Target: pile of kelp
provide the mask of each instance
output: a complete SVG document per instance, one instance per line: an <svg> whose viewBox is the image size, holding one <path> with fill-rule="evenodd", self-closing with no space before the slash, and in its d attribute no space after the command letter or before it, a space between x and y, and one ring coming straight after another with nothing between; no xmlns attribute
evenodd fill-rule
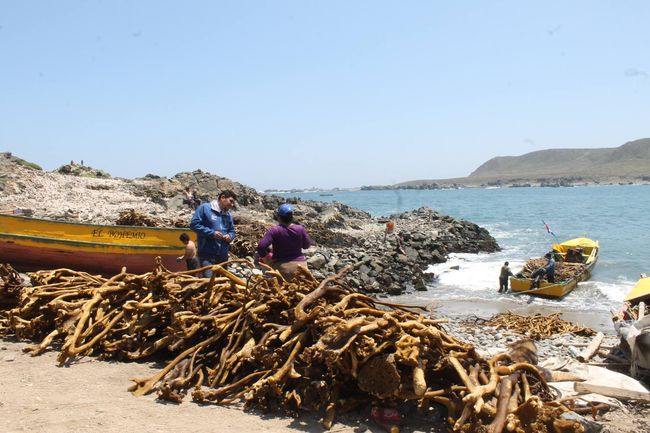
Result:
<svg viewBox="0 0 650 433"><path fill-rule="evenodd" d="M588 327L578 325L564 320L560 318L561 313L555 313L545 316L538 314L531 316L524 316L507 312L498 314L487 320L477 318L474 323L481 326L491 326L497 329L506 329L524 335L537 340L565 333L572 333L577 335L588 336L595 335L595 331Z"/></svg>
<svg viewBox="0 0 650 433"><path fill-rule="evenodd" d="M415 312L413 308L386 303L342 287L338 282L343 273L316 282L307 272L289 284L276 271L254 272L250 263L240 261L237 267L249 270L247 278L228 272L228 265L215 266L212 279L198 278L194 271L171 273L158 264L154 271L139 276L123 272L108 279L66 269L30 273L32 285L15 292L19 304L9 311L0 333L41 342L27 349L33 356L44 351L56 340L60 342L59 362L69 364L77 357L91 355L107 359L141 359L157 353L171 359L161 371L149 378L136 379L131 391L137 396L156 391L161 398L178 402L189 393L196 402L225 404L243 400L248 406L269 410L280 408L293 415L302 409L322 411L324 427L331 428L335 415L363 405L391 406L414 400L423 410L439 404L446 408L447 420L456 431L471 432L581 432L581 423L564 416L569 410L554 399L535 365L514 362L506 352L484 360L471 346L447 334L439 321Z"/></svg>
<svg viewBox="0 0 650 433"><path fill-rule="evenodd" d="M134 226L153 227L172 227L183 228L189 226L189 219L183 218L177 218L173 219L165 218L161 218L133 209L123 209L119 214L115 222L116 225Z"/></svg>
<svg viewBox="0 0 650 433"><path fill-rule="evenodd" d="M554 275L555 281L564 281L575 277L583 273L586 265L578 263L567 263L559 261L556 262ZM521 274L526 278L530 278L533 272L546 266L547 260L543 257L530 259L524 264Z"/></svg>

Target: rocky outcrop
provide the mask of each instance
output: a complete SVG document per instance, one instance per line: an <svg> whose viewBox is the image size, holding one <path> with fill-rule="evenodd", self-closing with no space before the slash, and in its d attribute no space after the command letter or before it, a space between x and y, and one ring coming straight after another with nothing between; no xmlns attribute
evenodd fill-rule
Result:
<svg viewBox="0 0 650 433"><path fill-rule="evenodd" d="M471 222L459 220L441 214L429 208L424 207L416 210L390 216L389 220L381 219L370 219L360 233L352 236L357 242L342 248L318 249L309 257L309 266L318 277L324 276L338 271L348 264L353 265L353 270L347 278L351 285L360 290L370 292L386 292L390 294L400 294L407 290L426 290L426 285L436 276L425 272L429 264L445 262L448 254L458 252L493 252L500 249L494 238L484 229ZM392 221L396 227L392 233L386 232L386 221Z"/></svg>
<svg viewBox="0 0 650 433"><path fill-rule="evenodd" d="M238 196L238 207L233 211L238 235L231 252L241 257L252 257L259 239L267 227L273 224L273 212L282 202L294 203L297 221L305 226L316 244L306 252L310 267L318 278L337 272L347 265L353 266L346 283L358 290L396 294L409 290L424 290L434 276L424 271L430 264L442 262L453 252L491 252L500 248L486 230L470 222L457 220L428 208L423 208L383 218L374 218L366 212L338 202L328 203L261 194L254 189L229 179L198 170L180 173L169 179L151 174L139 179L120 179L79 164L71 164L51 173L36 170L10 158L0 158L0 176L4 190L0 198L0 210L30 209L35 217L99 224L116 224L170 226L188 225L193 211L182 202L182 192L186 186L192 186L196 196L204 201L213 200L223 189L232 189ZM385 232L387 220L393 221L396 228L390 233Z"/></svg>

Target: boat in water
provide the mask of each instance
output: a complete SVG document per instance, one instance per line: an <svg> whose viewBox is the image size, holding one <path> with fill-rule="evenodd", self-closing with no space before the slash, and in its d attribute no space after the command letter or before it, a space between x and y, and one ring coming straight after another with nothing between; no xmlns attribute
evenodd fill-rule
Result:
<svg viewBox="0 0 650 433"><path fill-rule="evenodd" d="M529 263L534 263L534 259L528 262L520 273L510 278L511 290L517 294L528 294L538 296L554 298L562 298L575 289L578 283L590 278L598 258L599 246L598 241L582 237L569 240L558 244L554 244L551 252L556 262L555 275L557 280L553 283L540 279L538 287L534 287L534 281L531 277L531 273L536 269L530 269Z"/></svg>
<svg viewBox="0 0 650 433"><path fill-rule="evenodd" d="M118 274L124 266L131 273L145 273L154 269L156 257L161 257L162 265L172 271L185 270L185 263L177 263L176 258L183 254L185 248L178 238L183 233L193 236L189 228L169 228L99 225L57 221L10 215L0 215L0 263L7 263L19 271L65 268L107 275Z"/></svg>

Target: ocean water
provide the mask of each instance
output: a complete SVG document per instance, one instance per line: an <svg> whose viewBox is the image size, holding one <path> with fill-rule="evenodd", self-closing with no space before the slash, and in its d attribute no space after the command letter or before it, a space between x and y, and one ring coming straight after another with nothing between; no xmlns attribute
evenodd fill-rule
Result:
<svg viewBox="0 0 650 433"><path fill-rule="evenodd" d="M283 194L311 200L338 201L364 210L375 216L383 216L427 206L458 219L468 220L486 228L502 247L502 252L486 254L452 254L447 262L429 267L438 276L429 286L427 292L418 292L398 297L401 301L427 303L442 300L476 301L491 300L503 295L498 294L498 274L503 261L509 261L511 269L516 273L529 258L542 256L556 239L546 231L543 221L549 226L559 241L584 236L600 241L600 255L591 279L582 283L562 300L550 300L525 296L504 295L513 303L534 303L541 306L579 312L602 312L617 308L643 272L650 274L650 254L647 246L650 239L650 185L613 185L558 188L484 188L439 190L359 191L334 192L326 196L316 193Z"/></svg>

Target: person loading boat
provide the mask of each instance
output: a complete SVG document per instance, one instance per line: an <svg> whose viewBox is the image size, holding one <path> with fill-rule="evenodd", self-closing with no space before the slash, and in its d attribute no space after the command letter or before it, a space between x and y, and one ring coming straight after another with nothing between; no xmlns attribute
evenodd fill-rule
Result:
<svg viewBox="0 0 650 433"><path fill-rule="evenodd" d="M551 252L547 252L544 257L548 260L545 266L534 271L531 276L532 282L531 289L539 287L540 281L545 275L549 283L555 283L554 275L555 267L556 263Z"/></svg>
<svg viewBox="0 0 650 433"><path fill-rule="evenodd" d="M499 293L508 293L508 278L513 275L509 267L509 263L507 260L501 268L499 279Z"/></svg>

